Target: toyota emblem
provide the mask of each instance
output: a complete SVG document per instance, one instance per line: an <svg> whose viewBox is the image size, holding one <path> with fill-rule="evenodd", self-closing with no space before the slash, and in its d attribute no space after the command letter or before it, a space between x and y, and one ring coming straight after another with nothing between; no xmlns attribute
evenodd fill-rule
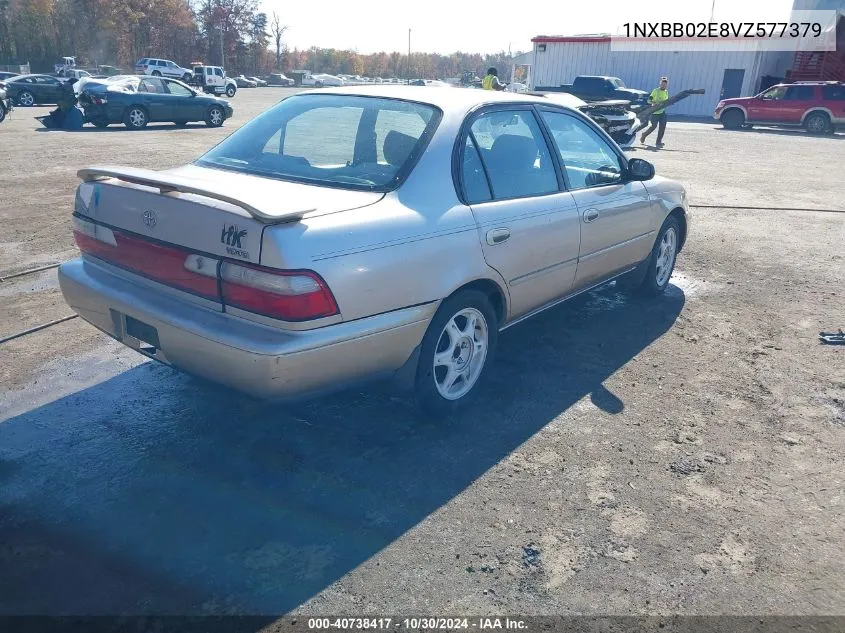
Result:
<svg viewBox="0 0 845 633"><path fill-rule="evenodd" d="M157 222L157 218L155 212L151 211L152 210L148 210L143 213L143 222L145 226L151 229L154 228Z"/></svg>

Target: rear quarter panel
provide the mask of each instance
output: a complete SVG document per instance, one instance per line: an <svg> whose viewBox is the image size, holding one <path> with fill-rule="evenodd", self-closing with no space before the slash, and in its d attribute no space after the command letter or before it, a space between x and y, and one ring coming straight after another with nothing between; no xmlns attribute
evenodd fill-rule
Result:
<svg viewBox="0 0 845 633"><path fill-rule="evenodd" d="M448 296L461 286L476 279L490 279L498 284L507 302L504 280L485 263L472 211L458 200L452 179L451 162L455 135L464 115L452 120L445 115L426 152L401 188L386 195L379 203L358 209L305 218L300 223L270 227L264 231L263 252L273 259L262 257L262 264L282 268L305 268L314 270L325 279L336 298L344 320L351 320L408 306L439 300Z"/></svg>

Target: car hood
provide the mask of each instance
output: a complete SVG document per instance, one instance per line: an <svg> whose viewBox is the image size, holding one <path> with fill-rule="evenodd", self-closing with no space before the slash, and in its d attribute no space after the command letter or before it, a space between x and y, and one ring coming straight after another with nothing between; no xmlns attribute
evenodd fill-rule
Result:
<svg viewBox="0 0 845 633"><path fill-rule="evenodd" d="M720 102L724 104L744 104L748 102L754 98L752 97L741 97L739 98L735 98L721 99Z"/></svg>
<svg viewBox="0 0 845 633"><path fill-rule="evenodd" d="M627 88L618 88L615 90L616 94L620 94L631 95L634 99L642 98L646 97L649 93L645 91L637 89Z"/></svg>

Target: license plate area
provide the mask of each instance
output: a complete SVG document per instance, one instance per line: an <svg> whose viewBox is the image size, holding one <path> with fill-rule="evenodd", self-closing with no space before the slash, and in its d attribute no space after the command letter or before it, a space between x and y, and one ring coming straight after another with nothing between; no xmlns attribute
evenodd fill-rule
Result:
<svg viewBox="0 0 845 633"><path fill-rule="evenodd" d="M166 362L161 351L161 344L159 340L157 329L150 325L127 315L122 315L124 337L123 342L143 354L149 357Z"/></svg>

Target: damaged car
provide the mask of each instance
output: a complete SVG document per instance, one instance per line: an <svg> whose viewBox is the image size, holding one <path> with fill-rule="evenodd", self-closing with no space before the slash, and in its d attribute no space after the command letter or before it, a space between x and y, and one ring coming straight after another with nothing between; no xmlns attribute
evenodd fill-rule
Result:
<svg viewBox="0 0 845 633"><path fill-rule="evenodd" d="M539 92L531 94L542 96L550 101L576 109L593 119L620 147L627 148L631 146L636 136L636 132L640 125L637 114L630 108L630 102L622 100L617 100L594 102L589 103L571 94L563 92Z"/></svg>
<svg viewBox="0 0 845 633"><path fill-rule="evenodd" d="M143 129L149 122L170 122L182 126L190 122L203 121L210 127L219 127L232 116L233 110L229 102L220 98L201 94L179 81L160 77L123 76L101 81L89 80L80 88L79 102L85 113L85 121L103 129L111 124L122 123L129 129Z"/></svg>

